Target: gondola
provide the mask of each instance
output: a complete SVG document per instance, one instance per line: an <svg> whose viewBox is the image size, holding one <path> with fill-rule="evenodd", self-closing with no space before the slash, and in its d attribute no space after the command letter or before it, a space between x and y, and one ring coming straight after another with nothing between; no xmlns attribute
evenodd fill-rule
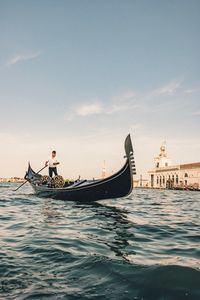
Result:
<svg viewBox="0 0 200 300"><path fill-rule="evenodd" d="M126 161L123 167L117 172L109 177L103 179L95 180L78 180L74 182L70 185L64 186L60 188L54 187L48 184L41 183L43 176L33 171L29 162L28 170L26 173L25 178L32 186L37 196L45 198L51 198L59 200L76 201L84 201L88 202L100 200L104 199L108 199L124 197L128 195L132 192L133 186L133 175L136 174L135 163L133 149L130 134L126 137L124 145L125 149L125 157Z"/></svg>

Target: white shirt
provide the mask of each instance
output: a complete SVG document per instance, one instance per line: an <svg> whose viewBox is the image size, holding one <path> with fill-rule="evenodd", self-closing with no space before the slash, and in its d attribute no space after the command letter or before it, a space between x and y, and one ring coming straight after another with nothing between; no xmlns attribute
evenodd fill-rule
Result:
<svg viewBox="0 0 200 300"><path fill-rule="evenodd" d="M50 156L48 162L48 164L50 168L54 168L58 166L56 165L53 164L59 162L57 161L57 157L55 155L54 159L52 156Z"/></svg>

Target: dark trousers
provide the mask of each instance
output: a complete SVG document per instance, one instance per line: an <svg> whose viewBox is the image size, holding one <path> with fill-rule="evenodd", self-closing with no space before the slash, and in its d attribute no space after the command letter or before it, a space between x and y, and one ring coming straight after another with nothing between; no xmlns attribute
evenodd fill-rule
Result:
<svg viewBox="0 0 200 300"><path fill-rule="evenodd" d="M58 176L57 169L56 167L51 168L53 167L49 167L49 176L52 177L54 172L55 177L57 174Z"/></svg>

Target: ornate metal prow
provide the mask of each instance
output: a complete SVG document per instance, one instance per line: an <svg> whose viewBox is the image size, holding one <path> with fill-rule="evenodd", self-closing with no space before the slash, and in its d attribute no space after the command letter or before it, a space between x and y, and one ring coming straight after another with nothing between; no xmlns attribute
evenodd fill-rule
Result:
<svg viewBox="0 0 200 300"><path fill-rule="evenodd" d="M132 174L135 175L136 175L136 168L134 156L134 153L131 140L130 134L126 137L125 144L125 148L126 156L129 160L131 164L132 170Z"/></svg>

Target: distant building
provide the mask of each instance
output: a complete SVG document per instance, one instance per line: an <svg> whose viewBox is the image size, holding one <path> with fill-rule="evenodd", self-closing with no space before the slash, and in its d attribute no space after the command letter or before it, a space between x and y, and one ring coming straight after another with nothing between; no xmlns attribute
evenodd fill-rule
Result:
<svg viewBox="0 0 200 300"><path fill-rule="evenodd" d="M155 188L160 188L187 187L192 187L196 189L200 188L200 162L184 164L177 165L173 165L170 158L168 157L165 144L162 144L160 148L160 152L159 156L154 159L154 168L148 171L150 178L149 183L150 187Z"/></svg>
<svg viewBox="0 0 200 300"><path fill-rule="evenodd" d="M103 164L101 178L103 179L107 177L108 176L106 171L106 167L105 160Z"/></svg>
<svg viewBox="0 0 200 300"><path fill-rule="evenodd" d="M0 177L0 182L15 182L19 183L24 181L24 179L18 177L4 178Z"/></svg>
<svg viewBox="0 0 200 300"><path fill-rule="evenodd" d="M133 187L136 188L148 188L149 186L149 180L147 179L137 179L133 181Z"/></svg>

